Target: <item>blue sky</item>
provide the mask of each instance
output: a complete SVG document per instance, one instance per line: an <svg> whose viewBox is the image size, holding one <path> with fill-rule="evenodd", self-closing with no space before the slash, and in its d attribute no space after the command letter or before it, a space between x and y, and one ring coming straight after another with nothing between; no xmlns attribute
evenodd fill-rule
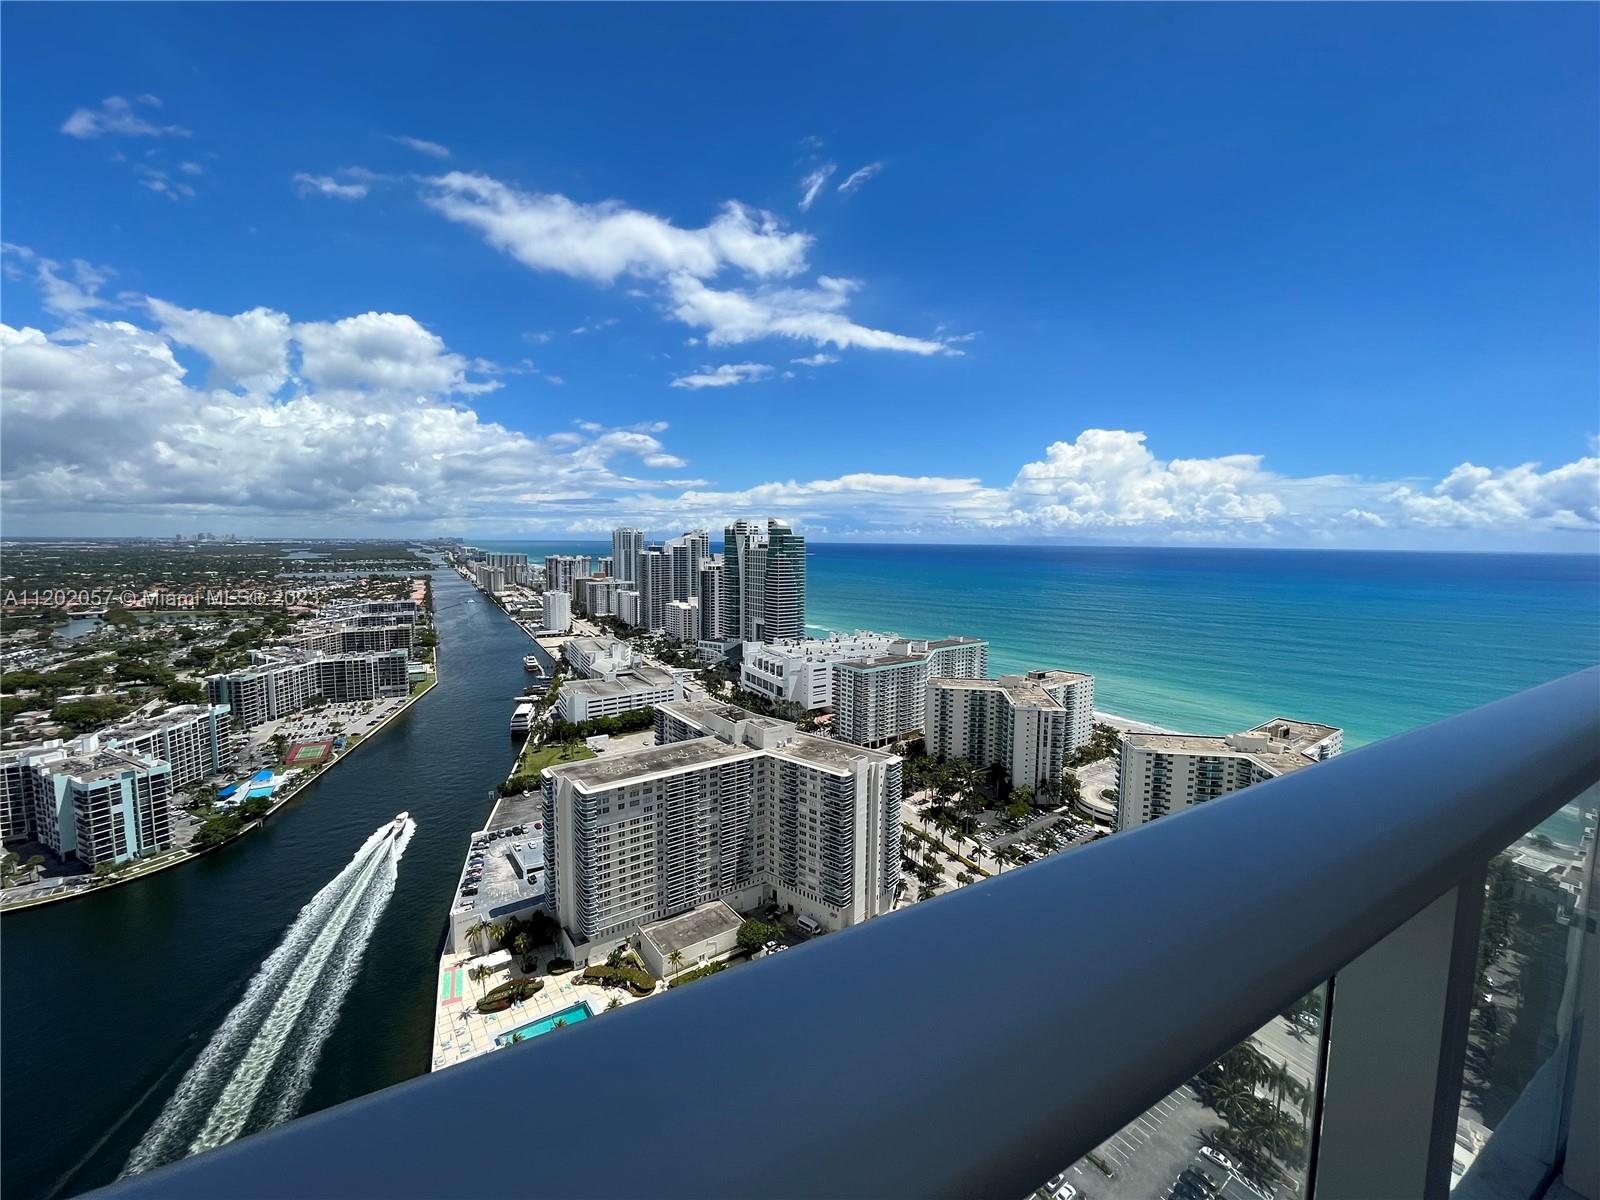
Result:
<svg viewBox="0 0 1600 1200"><path fill-rule="evenodd" d="M818 537L1593 549L1599 524L1597 9L1583 6L380 6L8 6L3 10L4 516L9 533L272 532L586 534L628 521L666 532L739 514L791 516Z"/></svg>

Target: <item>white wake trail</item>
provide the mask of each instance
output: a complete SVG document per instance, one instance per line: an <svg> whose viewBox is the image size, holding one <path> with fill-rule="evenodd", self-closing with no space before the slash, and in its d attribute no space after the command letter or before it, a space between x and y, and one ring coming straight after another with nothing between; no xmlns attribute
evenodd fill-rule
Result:
<svg viewBox="0 0 1600 1200"><path fill-rule="evenodd" d="M387 823L366 840L347 866L306 904L209 1042L131 1156L123 1175L137 1174L174 1159L231 1141L252 1125L260 1129L293 1116L309 1085L318 1057L359 970L361 956L394 889L400 859L416 828L409 820L401 829Z"/></svg>

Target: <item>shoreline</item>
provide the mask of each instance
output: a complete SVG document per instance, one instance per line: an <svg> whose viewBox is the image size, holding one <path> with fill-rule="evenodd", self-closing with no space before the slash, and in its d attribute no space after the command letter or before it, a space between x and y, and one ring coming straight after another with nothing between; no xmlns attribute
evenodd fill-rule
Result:
<svg viewBox="0 0 1600 1200"><path fill-rule="evenodd" d="M440 676L440 644L434 646L433 673L426 687L405 697L405 702L384 718L357 742L328 763L327 767L297 781L260 817L244 826L232 837L200 850L167 851L175 857L141 871L86 887L64 889L57 894L11 902L0 901L0 916L93 896L117 887L135 883L199 859L233 844L263 825L304 790L358 750L372 741L395 720L406 712L438 683Z"/></svg>

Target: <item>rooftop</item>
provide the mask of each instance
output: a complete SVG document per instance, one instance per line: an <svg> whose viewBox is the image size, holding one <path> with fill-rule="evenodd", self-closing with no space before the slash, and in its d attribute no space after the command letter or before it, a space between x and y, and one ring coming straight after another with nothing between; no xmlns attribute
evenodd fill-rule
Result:
<svg viewBox="0 0 1600 1200"><path fill-rule="evenodd" d="M1130 733L1123 736L1124 743L1134 748L1163 753L1181 753L1214 756L1248 757L1281 774L1312 765L1318 761L1302 752L1278 743L1256 748L1232 744L1228 736L1220 735Z"/></svg>
<svg viewBox="0 0 1600 1200"><path fill-rule="evenodd" d="M1051 709L1064 707L1044 689L1046 684L1070 684L1092 679L1089 674L1060 670L1051 670L1004 676L997 679L943 678L932 681L942 688L953 688L1003 691L1014 704Z"/></svg>
<svg viewBox="0 0 1600 1200"><path fill-rule="evenodd" d="M563 694L576 692L596 698L623 695L643 690L653 690L672 687L676 677L670 672L649 666L636 666L616 672L615 676L576 680L563 684Z"/></svg>
<svg viewBox="0 0 1600 1200"><path fill-rule="evenodd" d="M545 773L557 778L569 779L583 791L604 790L625 781L698 768L758 753L750 747L730 745L714 737L703 737L617 754L609 754L590 760L545 768Z"/></svg>
<svg viewBox="0 0 1600 1200"><path fill-rule="evenodd" d="M640 933L651 940L660 951L663 958L738 927L742 922L738 914L722 900L710 902L690 911L641 927Z"/></svg>
<svg viewBox="0 0 1600 1200"><path fill-rule="evenodd" d="M114 749L100 749L77 754L67 758L54 767L54 773L64 774L85 782L130 770L148 770L159 761L146 756Z"/></svg>

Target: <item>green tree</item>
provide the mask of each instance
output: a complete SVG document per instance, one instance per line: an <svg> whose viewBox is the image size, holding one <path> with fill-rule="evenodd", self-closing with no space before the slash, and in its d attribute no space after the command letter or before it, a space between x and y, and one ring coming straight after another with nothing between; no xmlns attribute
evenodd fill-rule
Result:
<svg viewBox="0 0 1600 1200"><path fill-rule="evenodd" d="M736 938L738 946L748 952L753 953L763 948L767 941L775 939L780 931L774 927L757 919L747 919L740 925Z"/></svg>
<svg viewBox="0 0 1600 1200"><path fill-rule="evenodd" d="M174 704L202 704L206 699L205 689L198 683L186 680L179 680L167 685L164 695L167 701Z"/></svg>
<svg viewBox="0 0 1600 1200"><path fill-rule="evenodd" d="M668 962L675 974L681 971L685 961L684 957L680 950L675 949L668 955Z"/></svg>

